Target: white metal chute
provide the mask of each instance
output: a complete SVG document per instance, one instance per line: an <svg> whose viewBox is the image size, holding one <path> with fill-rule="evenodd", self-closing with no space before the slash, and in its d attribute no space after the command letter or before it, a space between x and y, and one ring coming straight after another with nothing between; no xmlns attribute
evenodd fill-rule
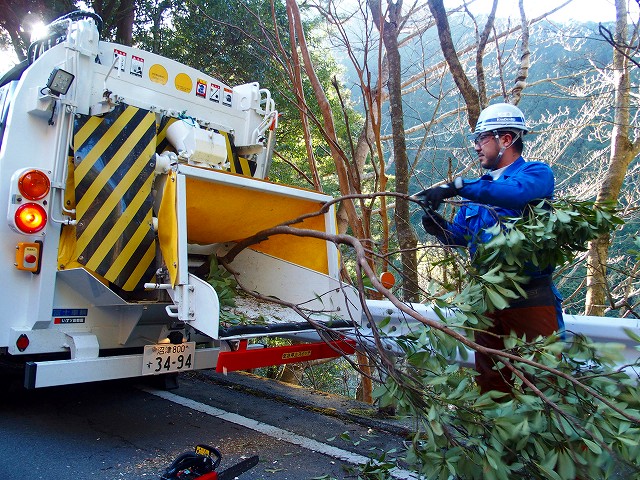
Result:
<svg viewBox="0 0 640 480"><path fill-rule="evenodd" d="M230 266L233 270L242 289L259 294L260 296L273 298L275 302L271 304L268 299L257 300L245 297L238 299L236 311L247 317L269 323L272 328L279 323L278 333L299 332L304 329L311 330L315 328L305 317L326 327L351 328L359 324L362 310L358 293L355 288L327 275L299 265L250 249L245 249L236 256ZM293 309L283 304L295 305L302 315Z"/></svg>
<svg viewBox="0 0 640 480"><path fill-rule="evenodd" d="M205 281L192 274L188 274L188 284L175 286L175 289L168 289L174 303L177 307L177 319L185 322L203 334L214 339L218 339L219 321L219 311L220 307L218 297L213 287Z"/></svg>

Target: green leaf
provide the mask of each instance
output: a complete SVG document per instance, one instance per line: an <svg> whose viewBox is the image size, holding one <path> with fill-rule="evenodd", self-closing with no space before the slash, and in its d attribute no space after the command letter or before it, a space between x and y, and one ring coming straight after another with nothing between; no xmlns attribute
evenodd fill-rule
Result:
<svg viewBox="0 0 640 480"><path fill-rule="evenodd" d="M565 224L571 222L572 218L567 212L560 210L556 210L556 214L558 221Z"/></svg>
<svg viewBox="0 0 640 480"><path fill-rule="evenodd" d="M489 283L499 283L503 281L504 275L500 273L500 269L503 266L499 264L481 276L483 280Z"/></svg>
<svg viewBox="0 0 640 480"><path fill-rule="evenodd" d="M547 479L559 480L563 480L563 478L559 476L556 472L539 464L537 464L537 466L545 475Z"/></svg>
<svg viewBox="0 0 640 480"><path fill-rule="evenodd" d="M494 290L488 287L486 290L487 295L492 303L496 309L501 310L508 307L508 302L499 294Z"/></svg>
<svg viewBox="0 0 640 480"><path fill-rule="evenodd" d="M557 471L561 478L566 479L574 479L576 476L576 470L575 465L573 460L570 456L567 451L561 451L558 456L558 460Z"/></svg>
<svg viewBox="0 0 640 480"><path fill-rule="evenodd" d="M379 329L383 329L385 327L390 323L392 317L388 316L384 318L377 324L377 325Z"/></svg>
<svg viewBox="0 0 640 480"><path fill-rule="evenodd" d="M640 334L638 334L632 330L628 328L623 328L624 332L633 340L639 343L640 343Z"/></svg>
<svg viewBox="0 0 640 480"><path fill-rule="evenodd" d="M507 298L516 299L520 298L520 296L511 290L508 289L499 285L494 285L494 286L498 292L502 295Z"/></svg>
<svg viewBox="0 0 640 480"><path fill-rule="evenodd" d="M588 439L584 438L582 440L583 442L589 449L590 450L597 455L601 455L602 451L601 447L596 443Z"/></svg>

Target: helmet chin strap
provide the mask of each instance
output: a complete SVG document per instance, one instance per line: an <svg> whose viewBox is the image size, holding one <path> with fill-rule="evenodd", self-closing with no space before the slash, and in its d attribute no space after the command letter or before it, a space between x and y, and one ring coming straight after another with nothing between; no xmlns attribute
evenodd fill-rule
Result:
<svg viewBox="0 0 640 480"><path fill-rule="evenodd" d="M496 158L496 165L499 164L504 153L508 148L512 147L515 142L520 138L522 137L521 132L517 132L509 145L500 147L499 153L498 154ZM499 142L499 133L496 131L494 136L496 140L496 142Z"/></svg>

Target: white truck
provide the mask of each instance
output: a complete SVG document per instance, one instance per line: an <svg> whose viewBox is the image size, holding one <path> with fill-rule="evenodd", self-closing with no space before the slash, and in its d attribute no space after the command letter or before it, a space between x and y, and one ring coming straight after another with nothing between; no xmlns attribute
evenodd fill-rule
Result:
<svg viewBox="0 0 640 480"><path fill-rule="evenodd" d="M24 386L31 388L212 368L222 371L336 356L341 349L352 352L352 341L330 345L320 342L269 349L250 348L247 338L292 334L314 330L305 317L346 328L362 315L357 293L339 280L339 255L335 244L314 238L278 235L244 250L230 265L246 290L301 306L303 315L247 298L237 307L246 321L232 325L221 321L219 297L205 278L210 257L258 231L318 210L330 198L317 192L275 184L266 180L272 155L278 116L269 92L255 83L233 86L179 63L135 48L99 40L99 17L87 12L74 12L50 24L50 36L31 45L28 59L0 79L0 207L8 214L0 229L0 265L2 314L0 318L0 366L25 365ZM336 232L335 211L331 207L327 213L304 220L301 226L323 232Z"/></svg>

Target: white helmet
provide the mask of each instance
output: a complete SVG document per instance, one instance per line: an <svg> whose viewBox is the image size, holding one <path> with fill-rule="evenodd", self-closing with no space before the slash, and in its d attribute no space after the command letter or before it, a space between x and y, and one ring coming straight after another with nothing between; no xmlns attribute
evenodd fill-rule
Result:
<svg viewBox="0 0 640 480"><path fill-rule="evenodd" d="M517 131L521 131L523 135L527 133L528 129L525 124L525 120L523 112L517 107L513 105L505 103L498 103L486 107L479 115L473 134L474 136L485 132L502 130Z"/></svg>

